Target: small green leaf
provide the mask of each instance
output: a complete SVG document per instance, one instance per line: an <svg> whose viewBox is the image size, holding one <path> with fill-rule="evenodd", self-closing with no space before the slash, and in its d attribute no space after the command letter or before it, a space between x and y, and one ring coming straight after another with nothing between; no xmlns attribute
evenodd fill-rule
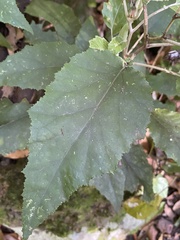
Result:
<svg viewBox="0 0 180 240"><path fill-rule="evenodd" d="M64 64L70 60L68 59L79 51L75 45L69 45L65 43L57 42L49 43L44 43L38 44L34 46L26 46L22 51L15 54L7 57L6 60L0 63L0 85L17 86L24 88L44 89L50 82L54 80L54 73L61 69ZM21 67L19 66L21 62Z"/></svg>
<svg viewBox="0 0 180 240"><path fill-rule="evenodd" d="M5 0L1 0L0 3L1 14L0 15L0 21L4 23L8 23L16 27L24 29L32 33L33 33L32 29L22 13L19 10L16 4L16 1L14 0L9 1Z"/></svg>
<svg viewBox="0 0 180 240"><path fill-rule="evenodd" d="M178 164L173 162L171 163L172 162L167 162L166 165L163 166L163 168L166 172L167 173L169 174L180 173L180 166L176 165Z"/></svg>
<svg viewBox="0 0 180 240"><path fill-rule="evenodd" d="M160 204L162 200L162 199L158 194L153 201L152 199L152 201L147 203L147 202L142 201L141 199L137 198L134 197L129 199L125 202L123 206L127 213L134 217L138 219L143 219L147 220L152 218L154 216L158 214L160 210L159 209Z"/></svg>
<svg viewBox="0 0 180 240"><path fill-rule="evenodd" d="M26 177L24 193L23 194L24 199L23 216L24 226L23 230L25 239L31 233L32 229L36 227L63 202L67 200L70 195L82 185L88 185L90 179L101 174L114 171L123 153L128 151L133 140L144 136L145 130L148 123L152 106L151 89L142 75L135 71L130 67L125 68L121 58L108 51L99 51L90 49L85 52L78 54L71 58L70 62L64 66L62 70L56 74L56 80L46 88L46 94L29 112L32 123L30 142L29 148L30 152L28 165L24 171Z"/></svg>
<svg viewBox="0 0 180 240"><path fill-rule="evenodd" d="M122 158L122 167L121 167L124 173L126 179L125 182L125 190L132 192L137 191L138 186L144 186L144 194L143 196L144 200L151 200L153 196L152 185L152 169L148 163L146 157L147 157L140 146L138 145L132 145L131 149L130 149L129 153L124 154Z"/></svg>
<svg viewBox="0 0 180 240"><path fill-rule="evenodd" d="M128 24L125 24L118 35L118 36L112 38L112 39L108 45L108 49L114 53L117 54L121 52L122 52L122 51L126 46L127 42L128 30Z"/></svg>
<svg viewBox="0 0 180 240"><path fill-rule="evenodd" d="M0 33L0 46L3 46L7 48L11 49L11 46L3 35Z"/></svg>
<svg viewBox="0 0 180 240"><path fill-rule="evenodd" d="M13 104L10 100L6 99L2 99L0 102L0 150L1 154L6 154L14 151L18 149L23 149L27 147L28 141L30 134L30 120L27 111L31 106L28 102L24 101L20 102L22 103Z"/></svg>
<svg viewBox="0 0 180 240"><path fill-rule="evenodd" d="M75 42L75 38L77 35L80 29L80 24L78 19L75 15L72 9L66 5L62 4L59 4L55 2L50 1L38 0L34 0L27 6L26 10L26 14L27 13L34 16L41 17L53 24L58 35L65 41L70 44L72 44Z"/></svg>
<svg viewBox="0 0 180 240"><path fill-rule="evenodd" d="M89 40L90 40L95 37L98 33L93 21L93 19L94 18L90 17L83 23L79 33L76 38L75 44L82 50L84 51L88 49L89 45Z"/></svg>
<svg viewBox="0 0 180 240"><path fill-rule="evenodd" d="M108 49L108 41L106 39L99 36L96 36L96 37L92 39L88 42L90 42L90 48L100 50L104 50Z"/></svg>
<svg viewBox="0 0 180 240"><path fill-rule="evenodd" d="M103 14L104 20L107 26L110 28L111 32L111 37L112 37L119 33L120 31L124 26L127 22L126 17L124 12L123 1L115 0L110 0L106 3L104 3L102 12Z"/></svg>
<svg viewBox="0 0 180 240"><path fill-rule="evenodd" d="M171 9L175 11L176 13L180 13L180 0L176 0L175 3L176 1L176 6L171 7Z"/></svg>
<svg viewBox="0 0 180 240"><path fill-rule="evenodd" d="M151 116L151 121L149 125L150 130L154 141L156 146L160 148L164 151L165 151L168 156L169 157L174 159L180 164L179 156L180 154L180 114L176 112L165 110L167 109L155 109Z"/></svg>
<svg viewBox="0 0 180 240"><path fill-rule="evenodd" d="M114 173L102 174L104 175L95 178L90 181L90 185L95 186L100 192L103 195L110 201L116 211L118 212L121 206L122 200L123 202L124 190L125 176L120 168L118 168Z"/></svg>
<svg viewBox="0 0 180 240"><path fill-rule="evenodd" d="M168 189L168 183L166 179L167 178L162 177L161 175L157 175L157 176L153 178L153 190L155 194L158 194L161 198L165 198L167 197Z"/></svg>

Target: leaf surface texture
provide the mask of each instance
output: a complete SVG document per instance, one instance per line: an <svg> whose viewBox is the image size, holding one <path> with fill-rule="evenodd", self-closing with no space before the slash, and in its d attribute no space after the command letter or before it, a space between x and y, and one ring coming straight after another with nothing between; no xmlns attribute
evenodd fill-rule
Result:
<svg viewBox="0 0 180 240"><path fill-rule="evenodd" d="M61 71L56 74L56 79L46 90L46 94L29 112L32 122L30 142L30 153L28 165L24 171L26 177L24 195L24 208L23 212L25 237L51 213L63 202L79 187L83 185L88 185L90 179L101 174L115 171L117 164L123 153L128 151L133 140L137 138L143 137L147 125L149 121L150 113L152 107L151 90L148 84L142 75L135 71L130 67L125 67L121 58L108 51L98 51L90 49L85 52L74 56L69 63L65 65Z"/></svg>

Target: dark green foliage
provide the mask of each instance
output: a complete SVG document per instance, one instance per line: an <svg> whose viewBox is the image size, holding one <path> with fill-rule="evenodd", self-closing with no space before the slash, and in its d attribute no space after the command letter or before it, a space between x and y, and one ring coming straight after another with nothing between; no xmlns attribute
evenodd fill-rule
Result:
<svg viewBox="0 0 180 240"><path fill-rule="evenodd" d="M24 101L15 105L7 100L1 100L0 109L1 118L0 139L1 153L8 153L17 149L28 147L30 152L27 166L23 172L26 178L23 196L24 200L23 209L23 230L25 239L31 234L32 230L40 224L64 202L69 199L70 195L82 185L94 185L112 204L117 211L121 205L124 195L124 191L136 192L139 187L144 187L142 199L149 201L153 198L152 181L152 170L146 159L147 155L143 151L135 142L144 137L147 127L149 127L155 144L164 151L179 164L180 143L180 117L171 104L154 103L151 94L153 90L172 97L179 94L180 86L180 74L161 68L162 73L153 76L148 74L144 60L143 51L157 40L157 46L162 42L169 43L164 37L169 30L167 26L169 22L174 21L170 33L177 33L178 29L177 22L171 19L177 10L178 3L171 1L154 1L148 2L140 1L138 6L132 6L124 1L111 0L104 4L102 12L107 27L105 32L106 38L98 36L102 26L98 22L94 23L91 5L96 6L96 2L83 1L82 5L74 6L72 1L56 1L34 0L27 6L26 13L32 16L43 18L42 22L37 25L33 22L29 25L24 17L17 9L13 1L3 0L0 4L3 13L0 20L25 30L25 40L32 46L26 46L22 51L10 56L0 64L0 85L18 86L24 88L45 89L45 96L32 106ZM143 28L152 36L158 37L145 43L146 38L139 40L143 27L142 19L149 17L140 13L147 7L148 14L153 13L153 17L149 18L149 29ZM47 32L43 31L43 25L49 23L53 25ZM1 46L10 47L3 37L1 37ZM175 35L172 43L178 45ZM12 9L12 14L7 14L7 9ZM172 4L165 10L164 5ZM155 14L156 10L160 10L161 14ZM29 32L34 31L34 36ZM163 31L164 35L159 36Z"/></svg>

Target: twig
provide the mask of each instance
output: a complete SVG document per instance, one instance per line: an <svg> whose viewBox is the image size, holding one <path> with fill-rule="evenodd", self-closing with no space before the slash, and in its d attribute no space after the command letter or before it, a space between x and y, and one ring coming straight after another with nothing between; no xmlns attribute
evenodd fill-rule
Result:
<svg viewBox="0 0 180 240"><path fill-rule="evenodd" d="M160 56L162 51L163 51L164 47L160 46L162 47L159 49L157 54L153 62L152 61L152 66L155 66ZM149 72L152 73L153 69L153 67L149 69Z"/></svg>
<svg viewBox="0 0 180 240"><path fill-rule="evenodd" d="M144 46L142 46L138 48L133 54L130 59L133 60L140 52L144 50Z"/></svg>
<svg viewBox="0 0 180 240"><path fill-rule="evenodd" d="M166 35L172 25L176 19L180 18L179 16L176 15L178 14L174 14L174 15L171 20L167 27L166 28L162 36L162 38L165 38Z"/></svg>
<svg viewBox="0 0 180 240"><path fill-rule="evenodd" d="M179 5L180 5L180 3L173 3L175 4L171 4L163 7L164 8L159 9L156 11L152 13L148 16L148 20L149 19L158 14L161 12L162 12L168 9L169 8ZM133 30L134 32L138 30L144 23L144 20L142 20Z"/></svg>
<svg viewBox="0 0 180 240"><path fill-rule="evenodd" d="M161 47L171 46L175 45L171 43L152 43L150 44L149 44L145 47L148 48Z"/></svg>
<svg viewBox="0 0 180 240"><path fill-rule="evenodd" d="M126 0L123 0L124 12L127 19L128 16L128 11L127 7Z"/></svg>
<svg viewBox="0 0 180 240"><path fill-rule="evenodd" d="M149 68L152 68L166 73L176 76L180 77L180 75L175 72L165 69L160 67L154 66L147 64L136 62L132 62L133 65L141 66Z"/></svg>
<svg viewBox="0 0 180 240"><path fill-rule="evenodd" d="M148 17L147 8L146 4L143 4L144 19L144 47L146 48L148 36Z"/></svg>
<svg viewBox="0 0 180 240"><path fill-rule="evenodd" d="M128 52L127 55L128 55L135 49L138 44L142 39L144 37L144 33L141 34L141 35L131 48Z"/></svg>
<svg viewBox="0 0 180 240"><path fill-rule="evenodd" d="M132 23L130 22L128 22L129 28L129 33L127 41L126 48L124 50L124 56L126 57L128 54L128 50L132 37L133 33L132 28Z"/></svg>
<svg viewBox="0 0 180 240"><path fill-rule="evenodd" d="M168 43L173 45L180 46L180 42L177 42L170 39L163 39L162 38L163 42Z"/></svg>

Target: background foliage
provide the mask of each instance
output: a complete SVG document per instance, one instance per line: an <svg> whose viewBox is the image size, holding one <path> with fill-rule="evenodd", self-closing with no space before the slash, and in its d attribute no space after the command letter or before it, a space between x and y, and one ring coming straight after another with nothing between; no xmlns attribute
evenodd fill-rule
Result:
<svg viewBox="0 0 180 240"><path fill-rule="evenodd" d="M113 204L114 208L118 211L124 198L124 191L135 193L140 186L144 188L142 200L151 201L154 197L152 185L152 169L146 159L146 155L137 141L144 137L148 126L155 145L165 151L167 155L179 164L180 116L175 108L170 110L167 103L160 107L152 98L151 93L157 91L170 97L179 96L179 78L178 69L172 69L171 64L161 65L162 73L158 74L158 82L155 75L150 75L146 68L142 51L146 51L147 40L142 28L145 20L149 19L148 29L144 24L144 31L147 31L150 42L148 47L151 48L157 39L156 46L163 46L163 41L169 46L173 45L180 46L177 41L179 28L178 21L172 20L179 8L172 8L179 6L179 1L150 1L145 4L141 0L135 9L125 1L114 0L104 3L102 13L106 27L105 36L99 36L100 30L91 15L91 7L95 2L83 1L83 6L75 5L70 1L56 1L32 0L25 10L25 16L18 10L15 1L10 2L5 0L1 4L2 14L0 20L13 26L24 29L25 40L28 46L13 55L9 55L0 65L0 79L1 85L16 86L26 89L45 89L45 95L37 102L33 106L26 101L14 104L4 99L0 102L1 123L0 135L0 143L1 153L5 154L18 149L29 148L29 163L23 172L26 177L23 196L24 200L23 215L23 230L25 240L32 231L75 191L82 185L93 185ZM35 24L35 22L28 23L26 19L27 15L44 19L41 23ZM43 27L49 24L53 27L43 32ZM174 39L167 40L167 33L172 35ZM3 37L0 44L8 46ZM143 14L142 10L147 7L147 15ZM166 27L173 22L171 30ZM162 7L167 4L167 9ZM11 14L6 13L11 10Z"/></svg>

